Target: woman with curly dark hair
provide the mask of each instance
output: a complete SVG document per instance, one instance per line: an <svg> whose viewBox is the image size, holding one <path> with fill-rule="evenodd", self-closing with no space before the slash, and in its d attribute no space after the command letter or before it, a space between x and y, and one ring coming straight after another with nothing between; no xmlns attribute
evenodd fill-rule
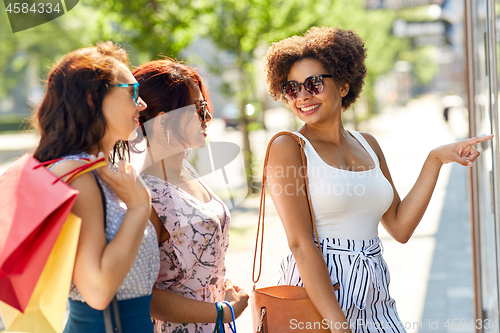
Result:
<svg viewBox="0 0 500 333"><path fill-rule="evenodd" d="M361 93L367 70L365 65L366 51L363 40L352 31L328 27L321 28L313 27L303 36L294 36L273 44L267 52L265 67L269 94L284 102L304 124L295 134L304 140L308 167L307 171L311 201L319 239L315 240L306 194L303 190L304 179L299 172L282 172L291 169L299 170L302 165L299 147L292 137L284 135L275 139L269 150L268 181L270 192L284 227L291 252L283 261L280 284L304 286L310 298L324 319L328 320L331 332L406 332L387 288L390 280L387 266L382 257L382 248L377 230L379 221L394 239L402 243L408 241L424 214L435 186L441 166L446 163L455 162L470 167L480 154L472 146L493 137L474 138L438 147L430 152L424 164L420 175L412 189L404 199L399 198L382 151L375 138L370 134L344 129L340 112L349 108ZM322 253L318 249L316 242L321 245Z"/></svg>
<svg viewBox="0 0 500 333"><path fill-rule="evenodd" d="M136 180L129 164L124 161L118 161L115 170L105 167L78 177L69 185L80 191L71 211L82 220L69 299L69 317L64 332L69 333L89 332L106 333L105 318L109 319L108 324L114 322L105 310L116 295L123 332L153 332L153 326L150 316L150 304L152 296L152 288L159 270L159 253L154 225L149 221L150 207L150 196L145 188L136 184ZM128 140L130 135L139 125L139 114L147 107L138 94L139 85L128 67L128 56L124 50L110 41L96 46L76 50L66 55L53 67L48 76L46 94L34 118L35 125L39 130L41 138L33 156L40 161L62 158L49 169L59 177L83 165L83 158L95 160L96 156L107 157L119 141Z"/></svg>

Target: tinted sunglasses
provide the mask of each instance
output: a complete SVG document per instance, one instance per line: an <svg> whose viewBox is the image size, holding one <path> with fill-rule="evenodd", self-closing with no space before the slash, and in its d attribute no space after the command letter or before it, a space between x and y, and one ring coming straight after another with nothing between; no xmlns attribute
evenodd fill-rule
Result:
<svg viewBox="0 0 500 333"><path fill-rule="evenodd" d="M123 83L110 85L110 87L122 87L126 88L127 87L134 86L134 92L133 99L135 103L136 106L138 106L139 89L139 85L140 86L138 82L134 83Z"/></svg>
<svg viewBox="0 0 500 333"><path fill-rule="evenodd" d="M202 100L199 100L195 102L196 107L202 122L205 122L207 118L208 108L208 104L206 100L200 101Z"/></svg>
<svg viewBox="0 0 500 333"><path fill-rule="evenodd" d="M303 83L299 83L293 80L284 82L280 84L281 91L284 97L289 100L295 100L299 95L301 91L301 86L303 86L305 90L313 96L320 94L323 90L324 86L323 81L324 78L333 78L333 75L321 74L308 77Z"/></svg>

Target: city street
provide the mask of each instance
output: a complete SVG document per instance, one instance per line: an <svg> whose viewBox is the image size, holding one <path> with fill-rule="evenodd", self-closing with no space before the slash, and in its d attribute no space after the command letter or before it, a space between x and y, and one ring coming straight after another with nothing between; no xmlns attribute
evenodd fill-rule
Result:
<svg viewBox="0 0 500 333"><path fill-rule="evenodd" d="M472 327L461 327L451 324L466 320L468 324L473 318L473 304L469 209L467 187L467 168L456 164L443 166L432 200L421 223L407 244L400 244L393 240L380 225L379 234L384 246L384 256L391 272L390 291L396 302L400 317L409 332L473 332ZM410 102L406 107L389 108L362 124L361 129L374 135L384 152L393 180L402 199L412 187L429 152L434 148L467 137L467 126L465 114L458 109L452 111L448 123L444 121L440 99L435 95L426 95ZM258 195L251 195L231 209L232 218L231 241L226 261L227 277L250 293L252 289L252 265L259 201ZM268 197L266 219L263 272L257 288L277 284L280 258L288 251L284 232L270 197ZM9 164L36 144L36 136L32 134L0 135L0 174ZM241 146L241 134L237 131L226 131L222 122L213 121L208 133L212 142L233 142ZM260 131L252 133L251 140L256 160L262 161L268 140L281 128L275 124L268 132ZM236 322L239 333L251 333L251 315L249 307ZM272 116L283 124L288 124L287 111L275 109Z"/></svg>

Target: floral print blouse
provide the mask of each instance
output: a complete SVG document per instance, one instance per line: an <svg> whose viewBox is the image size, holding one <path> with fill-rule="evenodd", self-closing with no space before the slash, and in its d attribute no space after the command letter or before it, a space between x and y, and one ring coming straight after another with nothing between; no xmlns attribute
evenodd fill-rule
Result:
<svg viewBox="0 0 500 333"><path fill-rule="evenodd" d="M180 188L155 176L145 174L141 175L151 192L152 205L171 237L160 245L160 270L156 284L156 288L166 290L196 300L210 302L219 302L224 300L225 256L229 243L229 233L230 215L227 207L196 173L188 162L184 160L184 166L206 189L211 197L211 202L204 203ZM190 333L213 333L215 323L172 323L155 320L155 332Z"/></svg>

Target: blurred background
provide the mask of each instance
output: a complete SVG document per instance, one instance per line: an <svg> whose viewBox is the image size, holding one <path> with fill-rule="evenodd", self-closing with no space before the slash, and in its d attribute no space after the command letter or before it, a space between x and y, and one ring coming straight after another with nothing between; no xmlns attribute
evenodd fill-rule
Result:
<svg viewBox="0 0 500 333"><path fill-rule="evenodd" d="M410 190L429 151L437 146L469 136L470 110L477 105L481 106L486 119L496 112L496 98L487 92L495 92L491 65L496 62L496 1L490 0L166 0L83 0L69 12L47 23L16 33L12 32L5 7L0 4L0 167L0 174L16 159L37 145L38 134L30 127L29 118L43 97L45 78L52 65L63 55L75 49L92 45L100 41L112 40L127 49L133 66L164 57L179 59L196 67L209 87L215 116L208 133L210 142L233 142L241 148L241 162L229 172L235 180L232 189L238 204L232 206L231 244L227 258L228 276L237 284L251 291L251 266L258 209L262 161L268 140L279 130L297 130L301 125L286 107L268 96L263 75L263 57L271 43L293 35L305 33L311 26L335 26L356 31L366 42L368 75L361 97L343 116L346 128L367 131L375 135L384 151L401 198ZM391 291L408 332L498 332L497 219L496 205L492 204L495 217L483 232L491 236L484 248L479 245L469 206L472 201L466 168L448 165L443 168L434 197L422 222L411 241L406 245L397 244L381 229L380 234L386 249L385 256L392 273ZM288 251L283 231L270 199L264 272L260 287L276 283L279 260ZM250 332L251 318L248 309L237 322L239 332ZM479 329L472 319L497 318L496 328ZM475 80L470 68L483 75L476 82L481 91L471 96L470 82ZM496 191L489 192L490 177L480 189L494 203ZM490 157L484 169L485 175L496 167ZM489 123L477 131L487 133L493 131ZM472 60L468 50L479 55ZM482 249L483 259L477 254Z"/></svg>
<svg viewBox="0 0 500 333"><path fill-rule="evenodd" d="M25 130L28 126L27 119L40 101L44 92L43 81L52 64L69 51L94 44L99 41L111 40L127 48L133 66L164 56L183 60L199 68L210 87L215 116L223 120L227 130L237 129L242 133L247 173L250 182L253 175L251 165L253 154L248 138L252 131L267 128L266 111L283 107L268 96L262 72L262 60L270 43L297 34L302 34L312 26L334 26L354 30L366 41L368 74L363 93L356 104L345 116L355 127L385 108L405 105L410 99L431 91L453 96L450 100L453 106L463 103L464 50L462 25L463 9L462 0L389 1L371 0L334 1L300 0L178 0L174 1L140 0L84 0L66 14L48 23L16 33L11 32L6 12L2 11L0 25L0 103L0 131ZM281 120L291 129L296 128L292 114Z"/></svg>

